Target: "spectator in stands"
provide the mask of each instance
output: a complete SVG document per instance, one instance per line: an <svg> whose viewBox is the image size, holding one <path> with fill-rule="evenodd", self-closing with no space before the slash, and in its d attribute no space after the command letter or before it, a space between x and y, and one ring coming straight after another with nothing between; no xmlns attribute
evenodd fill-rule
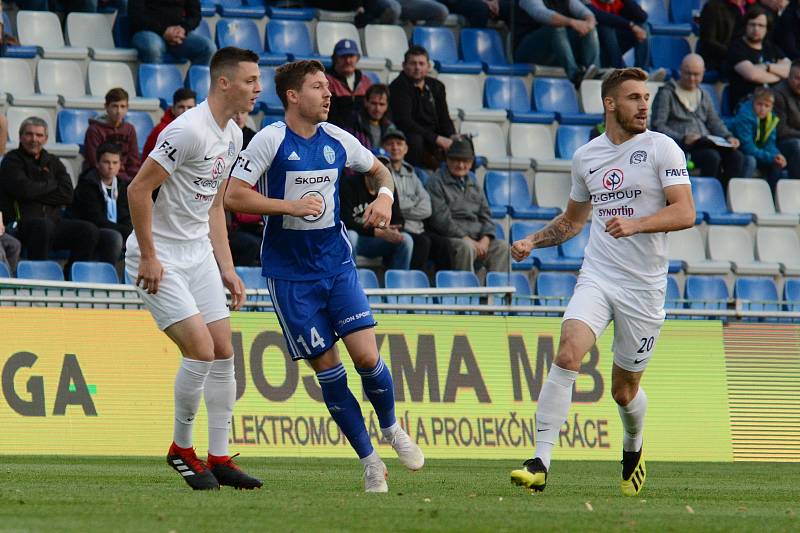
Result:
<svg viewBox="0 0 800 533"><path fill-rule="evenodd" d="M777 180L785 175L784 169L787 165L787 160L779 151L776 144L778 123L781 119L772 112L775 98L771 90L766 87L757 87L752 94L751 98L742 102L731 125L732 132L740 138L742 143L741 148L746 155L755 158L758 168L774 190Z"/></svg>
<svg viewBox="0 0 800 533"><path fill-rule="evenodd" d="M430 217L432 212L430 196L412 166L404 160L408 147L403 132L392 125L382 136L382 147L388 153L389 161L388 167L392 174L395 185L395 194L398 198L399 207L404 220L403 230L413 238L413 253L410 263L410 268L425 271L429 259L433 259L436 270L447 270L452 268L451 258L452 252L448 238L425 230L425 221Z"/></svg>
<svg viewBox="0 0 800 533"><path fill-rule="evenodd" d="M75 218L89 222L98 228L98 246L96 259L114 265L120 259L125 242L133 228L127 200L127 183L117 177L121 167L122 150L120 146L106 141L97 150L97 163L95 167L86 170L80 176L75 190L72 211Z"/></svg>
<svg viewBox="0 0 800 533"><path fill-rule="evenodd" d="M764 9L767 19L768 30L765 39L767 41L774 46L777 46L776 33L777 22L782 12L784 11L788 4L788 0L758 0L758 4Z"/></svg>
<svg viewBox="0 0 800 533"><path fill-rule="evenodd" d="M8 137L8 122L4 113L0 113L0 160L6 152L6 149Z"/></svg>
<svg viewBox="0 0 800 533"><path fill-rule="evenodd" d="M800 0L791 0L790 4L783 11L776 24L775 35L775 42L782 51L792 60L800 59Z"/></svg>
<svg viewBox="0 0 800 533"><path fill-rule="evenodd" d="M447 152L446 167L440 168L431 178L427 185L432 204L432 215L429 221L432 231L448 238L453 249L453 268L474 271L476 265L485 266L488 271L508 271L510 267L508 243L495 238L495 224L491 217L487 199L482 189L478 186L477 179L471 171L475 156L471 141L465 138L457 138Z"/></svg>
<svg viewBox="0 0 800 533"><path fill-rule="evenodd" d="M775 101L775 110L780 119L778 126L778 147L780 151L787 158L787 168L789 176L794 179L800 179L800 60L795 60L791 66L788 78L774 87Z"/></svg>
<svg viewBox="0 0 800 533"><path fill-rule="evenodd" d="M602 67L622 68L626 66L622 58L623 54L633 47L634 51L634 66L645 69L650 61L650 26L647 22L647 14L635 0L591 0L588 6L597 20L597 30L600 46ZM666 74L665 69L660 69L659 76L661 81Z"/></svg>
<svg viewBox="0 0 800 533"><path fill-rule="evenodd" d="M146 158L153 149L160 133L170 123L184 112L196 106L196 94L193 90L186 88L180 88L173 93L173 103L166 111L163 115L160 122L153 129L150 133L145 143L142 153L142 162Z"/></svg>
<svg viewBox="0 0 800 533"><path fill-rule="evenodd" d="M730 44L733 38L741 35L744 31L745 22L744 17L747 6L750 2L746 0L710 0L702 7L699 24L699 37L696 48L698 53L703 57L708 70L719 71L723 69Z"/></svg>
<svg viewBox="0 0 800 533"><path fill-rule="evenodd" d="M372 85L371 81L357 66L360 56L359 48L355 41L348 39L342 39L336 43L332 56L332 69L326 72L331 98L328 122L329 122L349 131L355 131L357 116L363 106L366 90Z"/></svg>
<svg viewBox="0 0 800 533"><path fill-rule="evenodd" d="M128 110L129 95L123 88L113 88L105 94L105 113L95 118L89 119L89 126L86 132L83 150L84 159L83 170L96 167L97 163L96 151L99 146L106 142L117 144L122 148L122 167L118 175L123 181L130 182L138 171L141 165L136 131L133 125L124 120Z"/></svg>
<svg viewBox="0 0 800 533"><path fill-rule="evenodd" d="M597 22L591 10L579 0L560 0L556 2L541 0L519 0L518 7L513 16L514 58L519 62L559 66L564 68L569 79L577 85L584 79L594 77L600 64L600 47L596 28Z"/></svg>
<svg viewBox="0 0 800 533"><path fill-rule="evenodd" d="M243 135L243 144L242 149L244 150L248 145L251 139L255 136L256 132L247 125L248 113L244 111L237 113L234 117L234 122L239 126L242 131Z"/></svg>
<svg viewBox="0 0 800 533"><path fill-rule="evenodd" d="M466 27L481 28L486 28L490 20L498 19L500 15L500 5L499 0L441 0L451 13L463 16L466 20Z"/></svg>
<svg viewBox="0 0 800 533"><path fill-rule="evenodd" d="M429 26L440 26L444 23L449 13L448 8L441 2L434 0L393 0L400 6L402 20L414 23L421 22Z"/></svg>
<svg viewBox="0 0 800 533"><path fill-rule="evenodd" d="M47 122L37 117L29 117L22 122L19 131L20 147L7 153L0 165L0 195L5 199L0 203L3 207L3 217L7 224L16 221L18 235L31 260L46 260L51 250L70 250L70 255L65 270L67 274L73 261L92 261L98 241L98 230L94 225L86 221L63 218L62 211L73 202L73 188L71 179L61 161L44 149L48 136Z"/></svg>
<svg viewBox="0 0 800 533"><path fill-rule="evenodd" d="M374 84L369 87L366 92L364 104L357 116L356 127L352 132L362 145L370 149L379 147L382 143L383 136L389 128L394 127L388 111L389 103L389 88L383 84Z"/></svg>
<svg viewBox="0 0 800 533"><path fill-rule="evenodd" d="M745 34L740 38L734 39L729 48L727 56L727 68L730 80L729 91L729 99L731 108L735 111L738 104L749 95L760 85L767 84L771 85L787 78L791 61L783 56L779 50L765 40L767 29L767 18L763 8L759 6L752 6L745 15Z"/></svg>
<svg viewBox="0 0 800 533"><path fill-rule="evenodd" d="M262 216L235 212L228 212L228 237L234 264L238 266L261 266L261 248L264 226ZM234 121L242 129L243 137L243 143L242 150L246 149L256 132L247 126L248 112L239 112L234 117ZM253 189L258 191L258 186L254 185Z"/></svg>
<svg viewBox="0 0 800 533"><path fill-rule="evenodd" d="M452 143L451 137L455 135L455 128L449 114L445 88L441 82L428 76L430 69L429 55L424 47L412 46L405 52L402 72L390 85L390 103L392 115L398 128L405 133L409 147L407 161L413 165L436 169L444 159L444 153Z"/></svg>
<svg viewBox="0 0 800 533"><path fill-rule="evenodd" d="M739 140L728 130L715 109L712 98L700 85L705 72L703 58L697 54L688 54L682 61L680 68L680 77L678 81L670 80L661 87L655 97L652 109L651 129L670 136L684 150L703 176L716 176L725 182L733 177L749 176L744 155L738 150ZM719 137L723 142L715 142L709 136ZM732 146L720 146L725 141Z"/></svg>
<svg viewBox="0 0 800 533"><path fill-rule="evenodd" d="M399 24L401 12L400 4L395 0L306 0L305 6L331 11L347 12L355 14L354 24L359 28L370 24L383 24L394 25Z"/></svg>
<svg viewBox="0 0 800 533"><path fill-rule="evenodd" d="M3 221L2 211L0 211L0 264L3 264L11 275L15 275L17 265L20 257L21 249L21 242L13 236L6 232L6 228Z"/></svg>
<svg viewBox="0 0 800 533"><path fill-rule="evenodd" d="M378 190L367 175L346 176L341 185L341 217L345 224L352 248L354 263L357 255L371 258L382 257L387 268L408 270L413 252L414 242L411 236L403 230L404 221L399 204L399 195L395 195L390 223L387 228L365 227L363 215L368 205L377 198ZM382 161L387 162L385 158L381 156Z"/></svg>
<svg viewBox="0 0 800 533"><path fill-rule="evenodd" d="M172 0L168 1L150 0L130 0L129 7L131 45L138 50L141 63L163 63L166 52L179 59L188 59L192 64L207 65L217 48L212 41L196 31L201 19L200 0Z"/></svg>

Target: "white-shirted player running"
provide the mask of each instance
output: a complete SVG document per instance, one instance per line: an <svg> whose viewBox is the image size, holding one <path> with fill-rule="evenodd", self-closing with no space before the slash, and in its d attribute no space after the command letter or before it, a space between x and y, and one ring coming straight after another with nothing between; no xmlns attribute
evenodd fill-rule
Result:
<svg viewBox="0 0 800 533"><path fill-rule="evenodd" d="M219 489L221 484L249 490L260 487L262 481L245 474L228 455L228 433L236 396L236 388L229 316L223 285L231 292L234 311L240 307L244 297L244 286L235 271L229 246L222 200L227 177L242 147L242 132L232 119L236 113L252 110L261 89L257 55L250 51L229 47L217 51L210 61L211 84L207 100L176 119L159 135L156 145L129 187L128 195L134 230L127 241L126 270L158 325L180 349L183 357L174 385L174 435L166 460L194 490ZM208 464L198 459L192 445L192 431L201 396L205 398L208 417L209 445ZM152 192L161 187L155 204L151 199Z"/></svg>
<svg viewBox="0 0 800 533"><path fill-rule="evenodd" d="M605 114L606 132L577 150L572 159L572 185L567 209L541 230L513 243L512 256L517 262L528 256L532 249L558 245L578 234L592 210L592 226L580 276L563 318L558 353L539 396L536 417L536 448L534 458L525 461L523 468L511 473L511 482L541 492L545 487L552 452L570 407L573 387L583 358L612 320L614 321L612 395L617 404L624 430L623 447L622 494L629 496L638 494L644 484L646 472L642 452L643 428L648 399L639 383L656 345L665 316L663 307L667 280L666 232L684 229L693 226L695 213L684 153L670 137L647 130L648 99L647 73L637 68L615 70L603 83L601 91Z"/></svg>

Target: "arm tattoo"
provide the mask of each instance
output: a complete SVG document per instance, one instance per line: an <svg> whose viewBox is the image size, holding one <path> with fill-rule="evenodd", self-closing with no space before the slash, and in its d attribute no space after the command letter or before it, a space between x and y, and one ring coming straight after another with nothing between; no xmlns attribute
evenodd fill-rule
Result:
<svg viewBox="0 0 800 533"><path fill-rule="evenodd" d="M562 215L559 215L548 224L545 228L535 233L530 237L536 248L540 248L554 246L561 244L577 234L579 230L574 223L569 220Z"/></svg>
<svg viewBox="0 0 800 533"><path fill-rule="evenodd" d="M372 189L377 191L382 187L386 187L393 191L395 190L393 178L387 167L381 165L377 172L368 176Z"/></svg>

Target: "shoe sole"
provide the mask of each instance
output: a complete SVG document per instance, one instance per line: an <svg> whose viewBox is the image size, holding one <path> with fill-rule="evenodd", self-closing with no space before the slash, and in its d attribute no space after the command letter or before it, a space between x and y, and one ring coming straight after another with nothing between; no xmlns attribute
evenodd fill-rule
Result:
<svg viewBox="0 0 800 533"><path fill-rule="evenodd" d="M636 466L630 478L626 480L622 480L620 485L623 496L631 497L639 494L646 481L646 469L645 462L642 456Z"/></svg>
<svg viewBox="0 0 800 533"><path fill-rule="evenodd" d="M546 474L543 472L539 472L533 473L526 470L515 470L511 472L511 482L515 485L524 487L537 492L541 492L544 491L546 484Z"/></svg>

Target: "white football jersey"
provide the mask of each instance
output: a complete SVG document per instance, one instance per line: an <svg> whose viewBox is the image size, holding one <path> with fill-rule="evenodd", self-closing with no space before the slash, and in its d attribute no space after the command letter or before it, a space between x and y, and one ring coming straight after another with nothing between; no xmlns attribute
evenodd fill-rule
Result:
<svg viewBox="0 0 800 533"><path fill-rule="evenodd" d="M161 133L149 157L161 165L170 175L161 186L153 208L152 231L154 237L182 241L199 239L208 236L209 209L220 187L228 177L242 147L243 139L242 130L230 119L224 130L220 129L213 117L207 103L203 102L196 107L185 112L168 125Z"/></svg>
<svg viewBox="0 0 800 533"><path fill-rule="evenodd" d="M604 230L606 222L614 217L641 218L652 215L666 206L664 187L690 184L684 153L673 140L665 135L648 130L619 145L613 144L605 133L576 150L573 157L571 199L578 202L591 202L593 213L590 235L581 272L597 280L634 288L665 288L668 262L666 233L643 233L616 239Z"/></svg>

